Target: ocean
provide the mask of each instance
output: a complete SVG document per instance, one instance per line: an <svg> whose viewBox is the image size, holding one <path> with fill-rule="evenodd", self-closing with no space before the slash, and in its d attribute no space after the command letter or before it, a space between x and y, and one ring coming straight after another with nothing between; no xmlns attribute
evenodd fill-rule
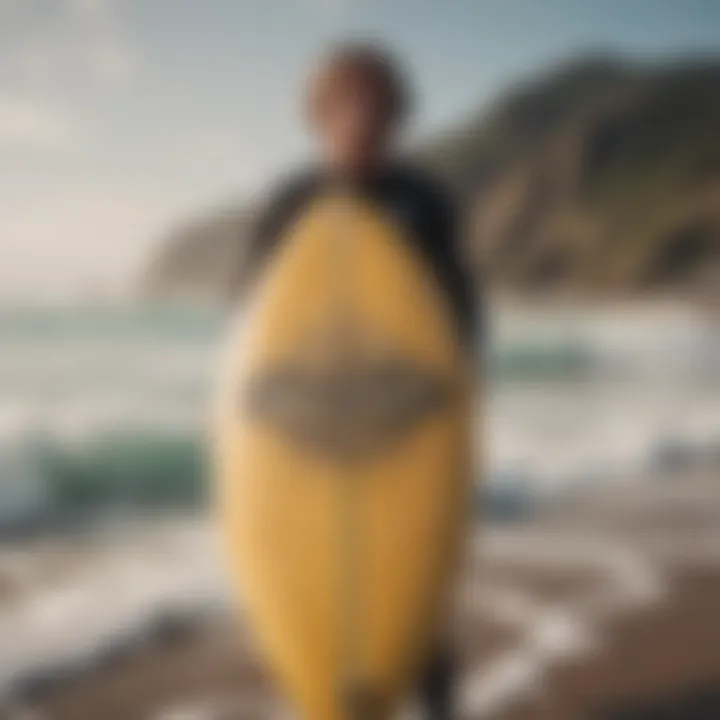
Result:
<svg viewBox="0 0 720 720"><path fill-rule="evenodd" d="M136 651L174 628L190 626L227 609L230 599L213 527L207 516L208 478L205 449L215 369L227 320L210 308L133 305L118 306L0 307L0 626L0 713L11 704ZM478 400L478 505L493 524L513 528L539 505L604 486L646 486L681 476L696 463L720 461L720 327L713 317L688 306L665 304L543 307L497 302L491 308L484 365L478 371L486 380Z"/></svg>
<svg viewBox="0 0 720 720"><path fill-rule="evenodd" d="M207 495L205 444L215 365L227 318L213 307L144 305L93 306L83 304L47 307L0 307L0 530L156 507L200 507ZM592 307L532 306L498 302L491 307L485 367L479 370L487 380L477 406L484 432L478 438L478 465L491 490L543 497L592 484L630 481L661 471L665 465L691 460L698 454L717 451L720 429L720 320L689 306L668 303L609 305Z"/></svg>

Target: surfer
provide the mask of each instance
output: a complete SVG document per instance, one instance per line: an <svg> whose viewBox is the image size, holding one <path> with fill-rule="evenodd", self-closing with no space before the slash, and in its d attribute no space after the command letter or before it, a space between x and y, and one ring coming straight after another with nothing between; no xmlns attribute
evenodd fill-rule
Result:
<svg viewBox="0 0 720 720"><path fill-rule="evenodd" d="M256 270L274 254L290 223L301 215L316 198L339 187L345 192L356 193L374 203L398 225L424 256L450 301L469 354L475 346L475 292L459 248L459 219L450 195L433 180L401 159L398 151L401 132L410 113L411 100L408 85L397 63L385 50L371 44L348 43L332 49L320 62L309 81L306 102L307 118L319 141L319 162L281 183L256 223L249 248L249 265ZM439 642L421 685L420 694L431 717L438 720L452 718L453 654L447 641Z"/></svg>

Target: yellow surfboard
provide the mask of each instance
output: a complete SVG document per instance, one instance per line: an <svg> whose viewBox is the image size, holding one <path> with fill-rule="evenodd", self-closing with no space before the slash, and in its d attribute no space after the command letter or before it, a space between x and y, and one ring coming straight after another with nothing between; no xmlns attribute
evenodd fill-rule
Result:
<svg viewBox="0 0 720 720"><path fill-rule="evenodd" d="M243 606L255 628L261 645L303 718L310 720L384 720L391 717L411 685L434 641L465 528L466 500L470 476L471 376L448 305L430 269L388 218L366 200L336 196L318 199L290 231L279 253L264 274L242 327L230 344L220 395L216 453L220 515L231 571Z"/></svg>

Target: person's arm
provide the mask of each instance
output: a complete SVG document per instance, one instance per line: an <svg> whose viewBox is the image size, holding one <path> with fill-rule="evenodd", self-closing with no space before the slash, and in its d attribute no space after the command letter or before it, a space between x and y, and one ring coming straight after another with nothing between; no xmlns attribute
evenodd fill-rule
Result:
<svg viewBox="0 0 720 720"><path fill-rule="evenodd" d="M244 230L247 234L244 243L239 238L238 251L231 272L229 293L231 301L236 301L244 296L259 274L264 263L268 261L276 250L287 227L310 199L314 191L316 181L308 174L285 181L277 188L262 205Z"/></svg>
<svg viewBox="0 0 720 720"><path fill-rule="evenodd" d="M437 271L450 299L462 336L473 356L480 351L482 343L482 300L478 281L472 271L470 262L465 253L465 224L462 219L462 214L448 194L433 190L431 201L426 205L429 209L429 216L427 220L430 230L432 250Z"/></svg>

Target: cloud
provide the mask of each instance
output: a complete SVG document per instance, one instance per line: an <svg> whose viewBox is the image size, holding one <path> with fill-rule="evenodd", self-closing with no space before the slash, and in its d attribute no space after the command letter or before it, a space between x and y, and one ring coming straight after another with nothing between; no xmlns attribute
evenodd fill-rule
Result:
<svg viewBox="0 0 720 720"><path fill-rule="evenodd" d="M131 45L119 16L116 0L65 0L69 10L85 28L84 52L88 67L97 80L113 84L128 84L134 77L136 66L135 52Z"/></svg>
<svg viewBox="0 0 720 720"><path fill-rule="evenodd" d="M62 150L73 145L77 136L72 122L64 113L37 100L28 98L0 96L0 150L24 148Z"/></svg>
<svg viewBox="0 0 720 720"><path fill-rule="evenodd" d="M69 9L81 16L90 17L106 14L113 4L110 0L66 0Z"/></svg>
<svg viewBox="0 0 720 720"><path fill-rule="evenodd" d="M116 2L112 0L56 0L54 5L27 3L22 6L14 5L11 13L9 0L0 0L5 3L5 35L0 28L0 63L15 82L23 84L62 87L68 84L98 84L104 87L117 87L129 85L136 73L136 55Z"/></svg>
<svg viewBox="0 0 720 720"><path fill-rule="evenodd" d="M11 20L17 16L18 16L23 7L24 0L0 0L0 18L4 21Z"/></svg>
<svg viewBox="0 0 720 720"><path fill-rule="evenodd" d="M110 37L103 37L95 41L88 49L88 61L96 79L117 86L130 84L135 77L136 67L135 55L127 44L116 38Z"/></svg>
<svg viewBox="0 0 720 720"><path fill-rule="evenodd" d="M183 211L187 201L162 190L133 181L100 182L90 186L76 178L65 186L40 186L31 194L11 186L6 193L11 199L0 214L0 252L4 261L0 264L0 303L9 298L56 296L75 291L97 290L110 291L128 284L140 267L147 251L148 238L158 237Z"/></svg>
<svg viewBox="0 0 720 720"><path fill-rule="evenodd" d="M305 0L305 2L309 4L311 10L324 14L336 16L342 14L350 8L351 4L351 0Z"/></svg>

